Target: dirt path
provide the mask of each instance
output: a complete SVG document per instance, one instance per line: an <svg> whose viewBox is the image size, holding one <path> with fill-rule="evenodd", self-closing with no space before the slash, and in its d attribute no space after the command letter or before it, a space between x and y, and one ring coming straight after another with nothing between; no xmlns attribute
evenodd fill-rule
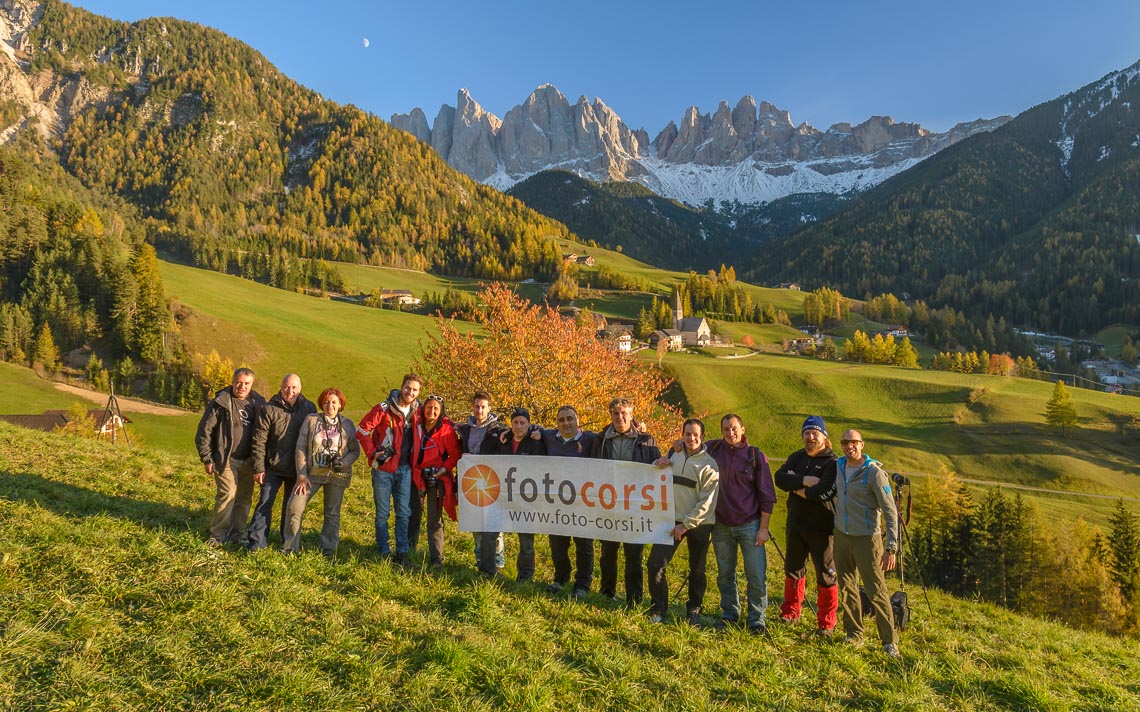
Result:
<svg viewBox="0 0 1140 712"><path fill-rule="evenodd" d="M117 399L123 411L129 412L169 416L187 415L187 411L118 396ZM94 403L105 405L108 399L107 394L89 390L61 383L56 383L55 388L70 394L75 395Z"/></svg>

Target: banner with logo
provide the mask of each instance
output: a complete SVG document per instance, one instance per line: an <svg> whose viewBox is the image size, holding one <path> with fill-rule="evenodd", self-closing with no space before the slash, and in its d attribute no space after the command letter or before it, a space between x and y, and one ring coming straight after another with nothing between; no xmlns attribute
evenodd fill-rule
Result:
<svg viewBox="0 0 1140 712"><path fill-rule="evenodd" d="M497 456L463 455L456 469L459 491L459 530L469 532L514 532L554 534L631 543L669 543L674 522L671 468L660 469L646 464L593 459L534 456Z"/></svg>

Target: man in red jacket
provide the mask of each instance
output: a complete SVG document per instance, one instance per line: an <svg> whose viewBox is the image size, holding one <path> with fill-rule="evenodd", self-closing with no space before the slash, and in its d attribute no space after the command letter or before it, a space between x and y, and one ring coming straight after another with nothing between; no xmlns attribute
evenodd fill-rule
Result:
<svg viewBox="0 0 1140 712"><path fill-rule="evenodd" d="M392 391L386 401L377 405L361 419L357 429L357 436L366 459L371 464L375 509L375 536L378 553L386 558L391 555L389 542L388 521L392 503L395 509L396 564L406 566L408 562L410 520L412 516L411 475L411 459L413 447L412 417L420 405L418 398L423 380L416 374L410 373L404 376L401 387L398 391Z"/></svg>

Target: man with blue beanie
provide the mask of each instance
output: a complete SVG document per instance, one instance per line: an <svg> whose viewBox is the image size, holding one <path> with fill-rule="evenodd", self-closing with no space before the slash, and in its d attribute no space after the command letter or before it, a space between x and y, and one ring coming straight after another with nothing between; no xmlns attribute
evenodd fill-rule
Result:
<svg viewBox="0 0 1140 712"><path fill-rule="evenodd" d="M825 480L834 484L836 476L836 459L823 418L813 414L804 421L801 431L804 448L793 453L783 465L776 470L774 478L776 487L789 493L787 504L785 578L784 600L781 606L781 621L791 623L800 621L806 585L806 563L810 554L815 569L817 586L817 635L829 636L833 633L837 620L838 596L836 571L833 554L834 490L827 491L823 499L807 499L796 492Z"/></svg>

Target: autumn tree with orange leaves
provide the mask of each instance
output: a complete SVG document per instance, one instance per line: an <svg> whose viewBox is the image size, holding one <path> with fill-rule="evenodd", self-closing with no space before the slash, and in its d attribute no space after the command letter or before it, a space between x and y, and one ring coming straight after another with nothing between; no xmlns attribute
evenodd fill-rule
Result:
<svg viewBox="0 0 1140 712"><path fill-rule="evenodd" d="M557 409L566 403L576 407L582 428L599 431L610 422L608 403L620 396L633 402L635 418L644 421L649 432L659 439L674 437L682 419L679 411L660 400L672 381L655 368L619 351L615 341L599 340L594 325L585 325L559 315L554 309L529 303L498 282L484 288L477 297L481 306L475 318L484 333L461 334L451 319L436 317L440 335L428 337L417 366L434 392L444 396L458 414L479 389L493 394L495 409L507 413L519 406L529 409L533 422L554 428Z"/></svg>

